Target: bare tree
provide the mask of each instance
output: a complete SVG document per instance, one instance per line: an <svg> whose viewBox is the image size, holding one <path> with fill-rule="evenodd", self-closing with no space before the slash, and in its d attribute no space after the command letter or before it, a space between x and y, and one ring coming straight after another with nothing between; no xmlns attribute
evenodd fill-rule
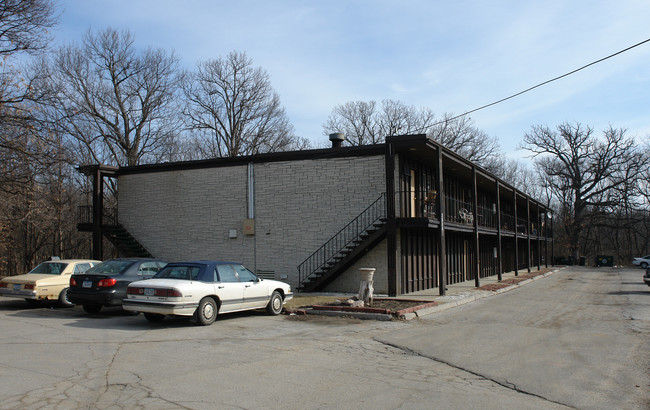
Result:
<svg viewBox="0 0 650 410"><path fill-rule="evenodd" d="M39 126L33 115L34 103L42 100L43 93L33 85L36 80L24 67L17 66L17 57L26 54L37 54L43 52L51 39L50 30L58 20L54 3L49 0L5 0L0 3L0 159L7 173L7 168L16 171L15 157L27 155L31 160L44 158L39 148L47 144L40 144ZM5 178L14 175L14 172L4 174ZM0 180L7 180L0 176Z"/></svg>
<svg viewBox="0 0 650 410"><path fill-rule="evenodd" d="M296 137L278 95L272 88L269 75L261 68L253 66L253 61L244 53L232 51L228 56L198 63L196 70L188 76L183 88L187 102L184 111L188 128L194 133L205 157L228 157L303 148L308 142L304 139Z"/></svg>
<svg viewBox="0 0 650 410"><path fill-rule="evenodd" d="M142 52L135 48L133 35L127 31L119 32L109 28L97 34L88 31L81 46L62 47L48 66L52 80L50 84L57 96L56 103L52 105L53 126L59 132L70 135L88 161L121 165L135 165L153 159L180 127L177 106L177 96L181 79L177 57L162 50L149 48Z"/></svg>
<svg viewBox="0 0 650 410"><path fill-rule="evenodd" d="M58 19L54 2L50 0L3 0L0 4L0 56L11 55L20 52L37 52L45 49L51 39L51 29L56 23Z"/></svg>
<svg viewBox="0 0 650 410"><path fill-rule="evenodd" d="M43 186L42 181L49 169L59 158L56 148L56 139L39 119L39 104L48 95L35 85L40 78L28 67L29 60L45 52L51 39L51 29L56 23L58 18L54 2L49 0L3 0L0 4L0 272L5 274L23 272L37 256L49 234L47 224L51 221L49 211L51 204L42 196Z"/></svg>
<svg viewBox="0 0 650 410"><path fill-rule="evenodd" d="M647 168L647 152L645 155L637 149L633 139L626 137L624 129L609 128L604 131L602 138L597 138L592 128L578 124L563 123L554 130L544 126L533 126L531 132L524 136L523 148L531 152L537 167L545 178L545 182L560 205L559 213L562 220L570 254L576 259L585 239L586 228L592 225L600 210L616 205L621 198L617 193L628 184L634 185L643 171Z"/></svg>
<svg viewBox="0 0 650 410"><path fill-rule="evenodd" d="M488 135L483 131L474 126L473 122L470 117L464 116L458 117L451 114L445 114L442 120L435 123L428 131L428 135L433 139L471 161L483 165L487 166L499 156L499 145L497 139Z"/></svg>
<svg viewBox="0 0 650 410"><path fill-rule="evenodd" d="M503 180L507 182L519 190L538 200L548 199L545 193L543 184L535 170L531 168L523 161L516 159L509 159L496 156L486 164L483 164L488 170Z"/></svg>
<svg viewBox="0 0 650 410"><path fill-rule="evenodd" d="M335 107L323 127L323 131L325 135L336 132L343 132L348 145L361 145L374 144L383 142L386 136L391 136L413 134L425 134L468 159L483 165L489 164L498 154L499 148L496 138L491 137L475 127L470 118L464 116L456 118L450 114L445 114L443 120L437 120L433 112L429 109L406 105L402 102L388 99L383 101L379 107L375 101L351 101Z"/></svg>
<svg viewBox="0 0 650 410"><path fill-rule="evenodd" d="M374 144L383 142L386 136L426 133L427 129L435 122L435 116L430 110L423 108L419 110L413 106L409 106L399 101L386 99L382 101L379 107L375 101L351 101L335 107L323 127L324 135L336 132L344 133L347 144L355 146L362 145Z"/></svg>

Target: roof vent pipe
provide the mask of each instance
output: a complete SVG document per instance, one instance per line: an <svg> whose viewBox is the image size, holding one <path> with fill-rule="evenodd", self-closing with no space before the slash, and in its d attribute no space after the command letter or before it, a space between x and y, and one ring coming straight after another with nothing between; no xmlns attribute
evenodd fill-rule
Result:
<svg viewBox="0 0 650 410"><path fill-rule="evenodd" d="M332 148L337 148L341 147L342 143L345 139L344 134L342 133L331 133L330 135L329 133L329 138L332 144Z"/></svg>

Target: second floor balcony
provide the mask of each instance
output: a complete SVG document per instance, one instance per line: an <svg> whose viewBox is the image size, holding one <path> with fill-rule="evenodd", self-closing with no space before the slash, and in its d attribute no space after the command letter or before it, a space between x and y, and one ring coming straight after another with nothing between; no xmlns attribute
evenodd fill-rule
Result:
<svg viewBox="0 0 650 410"><path fill-rule="evenodd" d="M536 222L538 218L535 214L530 221L523 217L517 217L501 210L500 215L496 204L489 206L478 206L475 213L472 202L459 199L449 196L442 196L445 204L444 222L453 224L464 230L474 226L475 218L477 227L482 230L495 232L499 229L506 234L528 235L529 230L532 237L550 237L551 232L548 228L549 224L544 221ZM424 226L435 227L438 223L439 214L440 198L435 191L411 191L397 191L396 198L398 202L397 211L397 217L402 219L406 224L409 219L419 219Z"/></svg>

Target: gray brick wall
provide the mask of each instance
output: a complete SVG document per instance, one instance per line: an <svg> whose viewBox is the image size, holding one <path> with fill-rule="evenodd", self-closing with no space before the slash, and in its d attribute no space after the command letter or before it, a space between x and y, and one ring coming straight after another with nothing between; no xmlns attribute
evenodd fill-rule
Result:
<svg viewBox="0 0 650 410"><path fill-rule="evenodd" d="M298 280L297 266L301 262L380 196L385 190L384 156L320 159L255 164L255 236L243 235L243 224L247 216L247 166L238 166L124 175L119 177L118 187L119 220L154 256L171 260L204 259L221 259L241 261L253 270L275 271L275 278L285 280L295 286ZM237 231L237 238L228 237L231 230Z"/></svg>
<svg viewBox="0 0 650 410"><path fill-rule="evenodd" d="M387 242L385 239L365 255L344 273L327 286L326 291L329 292L358 293L361 279L360 276L359 268L376 268L373 280L374 294L388 294L387 267Z"/></svg>

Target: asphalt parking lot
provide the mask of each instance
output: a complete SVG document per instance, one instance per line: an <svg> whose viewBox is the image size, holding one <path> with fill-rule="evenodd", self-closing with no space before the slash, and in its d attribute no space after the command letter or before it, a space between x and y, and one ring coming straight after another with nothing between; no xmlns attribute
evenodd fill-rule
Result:
<svg viewBox="0 0 650 410"><path fill-rule="evenodd" d="M413 322L386 322L335 317L305 316L269 316L256 312L222 316L213 326L199 327L184 319L167 320L160 324L149 323L141 315L130 316L116 309L110 309L89 317L81 308L64 309L53 307L29 308L19 301L0 301L0 344L2 348L0 395L2 409L46 408L155 408L232 409L377 408L430 408L431 400L463 406L498 408L503 405L515 408L562 408L527 396L461 370L425 359L377 341L374 337L409 327Z"/></svg>
<svg viewBox="0 0 650 410"><path fill-rule="evenodd" d="M407 321L381 321L319 316L268 316L259 311L221 316L212 326L200 327L182 318L153 323L113 308L90 316L80 308L30 307L22 300L0 299L0 408L165 408L330 409L339 408L390 409L469 408L495 409L612 408L612 403L620 404L619 408L644 409L643 395L650 390L645 356L648 351L648 286L637 284L636 271L602 271L568 270L534 281L515 290ZM530 305L523 309L515 306L524 303Z"/></svg>

